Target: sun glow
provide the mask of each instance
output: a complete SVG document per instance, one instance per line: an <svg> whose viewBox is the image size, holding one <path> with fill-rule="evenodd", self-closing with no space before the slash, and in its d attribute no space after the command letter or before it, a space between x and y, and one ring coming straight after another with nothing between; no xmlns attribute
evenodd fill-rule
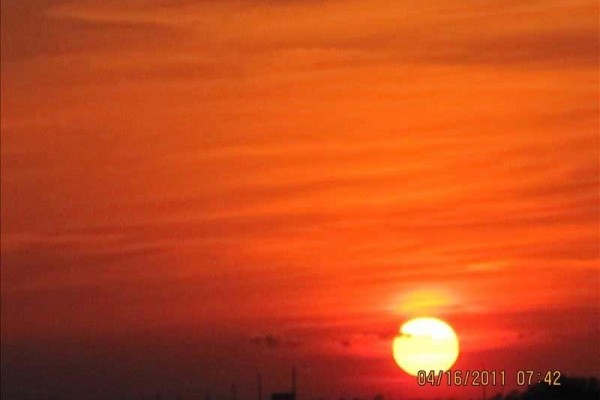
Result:
<svg viewBox="0 0 600 400"><path fill-rule="evenodd" d="M447 370L453 366L459 354L459 345L458 338L453 328L444 321L434 318L423 318L410 319L400 327L400 334L393 340L393 356L397 364L406 372L411 375L416 376L419 370L433 371Z"/></svg>

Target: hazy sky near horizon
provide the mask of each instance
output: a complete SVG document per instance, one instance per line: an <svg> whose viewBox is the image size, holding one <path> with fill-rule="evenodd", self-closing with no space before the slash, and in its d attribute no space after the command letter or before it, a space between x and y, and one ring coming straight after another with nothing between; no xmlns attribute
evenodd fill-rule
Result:
<svg viewBox="0 0 600 400"><path fill-rule="evenodd" d="M412 316L436 315L450 322L460 334L459 369L557 369L567 374L598 375L600 369L599 314L599 157L598 4L594 1L553 0L535 1L367 1L3 0L1 7L1 235L2 396L62 393L68 399L92 392L94 398L158 392L203 393L207 386L226 394L232 380L237 380L244 395L253 395L254 373L260 368L276 389L285 388L288 368L297 363L305 396L385 392L436 395L440 392L419 392L391 358L391 341L401 322Z"/></svg>

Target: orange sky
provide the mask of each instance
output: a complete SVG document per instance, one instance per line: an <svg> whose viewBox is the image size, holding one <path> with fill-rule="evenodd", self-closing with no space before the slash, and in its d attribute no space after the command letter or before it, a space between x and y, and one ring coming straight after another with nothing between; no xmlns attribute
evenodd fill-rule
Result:
<svg viewBox="0 0 600 400"><path fill-rule="evenodd" d="M600 354L598 319L599 283L599 156L598 6L595 1L276 1L6 0L2 1L1 170L1 276L2 394L61 393L70 399L92 391L104 396L130 393L226 391L233 378L250 394L256 369L262 369L266 378L285 387L288 367L298 363L306 397L385 393L426 395L393 364L390 342L402 321L411 316L436 315L452 323L462 340L458 368L552 368L568 374L598 375ZM120 368L134 375L123 384ZM56 371L73 370L71 377Z"/></svg>

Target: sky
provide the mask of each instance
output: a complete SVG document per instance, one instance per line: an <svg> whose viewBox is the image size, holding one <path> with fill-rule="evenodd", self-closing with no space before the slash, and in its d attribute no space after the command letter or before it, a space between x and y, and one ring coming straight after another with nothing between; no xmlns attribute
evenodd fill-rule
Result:
<svg viewBox="0 0 600 400"><path fill-rule="evenodd" d="M461 341L457 369L561 371L564 375L600 376L600 322L599 75L598 3L586 0L503 1L263 0L238 1L146 0L3 0L1 6L1 331L2 399L51 397L96 400L176 395L197 398L209 390L214 399L228 399L231 383L236 382L241 400L256 399L255 375L262 372L264 392L287 390L292 366L297 365L300 400L351 398L382 393L391 398L479 394L478 388L423 388L396 366L390 349L401 322L415 316L436 316L452 324Z"/></svg>

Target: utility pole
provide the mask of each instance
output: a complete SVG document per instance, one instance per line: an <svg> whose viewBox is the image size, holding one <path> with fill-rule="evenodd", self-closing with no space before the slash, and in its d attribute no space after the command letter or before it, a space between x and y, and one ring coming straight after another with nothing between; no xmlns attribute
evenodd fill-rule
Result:
<svg viewBox="0 0 600 400"><path fill-rule="evenodd" d="M296 378L297 380L296 373L296 368L297 367L293 366L292 373L292 391L293 399L296 400L297 400L297 385Z"/></svg>

